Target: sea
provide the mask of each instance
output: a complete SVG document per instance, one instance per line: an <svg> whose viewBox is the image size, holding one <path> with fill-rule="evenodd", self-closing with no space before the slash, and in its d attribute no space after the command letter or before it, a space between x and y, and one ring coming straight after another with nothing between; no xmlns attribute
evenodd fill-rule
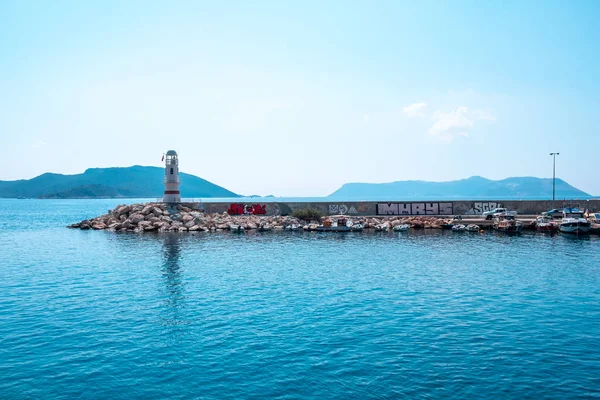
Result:
<svg viewBox="0 0 600 400"><path fill-rule="evenodd" d="M0 200L0 399L333 399L496 398L567 399L600 397L600 237L533 234L510 235L420 230L404 233L319 233L315 232L179 233L130 234L66 229L68 224L103 214L116 205L141 200Z"/></svg>

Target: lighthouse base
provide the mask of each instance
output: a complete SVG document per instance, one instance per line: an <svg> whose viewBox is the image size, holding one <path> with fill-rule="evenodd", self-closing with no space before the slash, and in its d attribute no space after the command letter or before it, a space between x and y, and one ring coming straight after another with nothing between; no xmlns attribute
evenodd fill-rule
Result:
<svg viewBox="0 0 600 400"><path fill-rule="evenodd" d="M165 191L164 194L163 198L163 202L168 203L180 203L181 201L180 192L178 191Z"/></svg>

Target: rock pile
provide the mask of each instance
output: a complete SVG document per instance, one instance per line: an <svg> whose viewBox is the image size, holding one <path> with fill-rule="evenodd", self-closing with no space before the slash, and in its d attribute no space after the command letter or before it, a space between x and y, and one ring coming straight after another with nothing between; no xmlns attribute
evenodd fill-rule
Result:
<svg viewBox="0 0 600 400"><path fill-rule="evenodd" d="M72 228L117 231L121 232L180 231L216 231L229 230L232 226L241 227L245 229L286 229L299 224L299 220L293 217L247 216L231 216L227 213L219 214L207 214L200 211L194 210L182 205L169 206L163 203L150 203L145 204L121 205L103 215L90 220L85 220L67 227Z"/></svg>
<svg viewBox="0 0 600 400"><path fill-rule="evenodd" d="M452 223L452 220L435 217L418 216L408 217L399 217L395 216L395 217L364 218L362 223L365 229L390 230L399 225L409 224L411 228L419 229L423 228L428 229L441 229L443 224Z"/></svg>
<svg viewBox="0 0 600 400"><path fill-rule="evenodd" d="M210 232L234 229L255 230L296 230L304 225L299 219L288 216L232 216L226 213L218 214L209 214L180 205L168 205L164 203L149 203L146 204L121 205L103 215L90 220L85 220L67 227L72 228L116 231L121 232L180 231L201 231ZM362 224L365 229L371 229L387 231L398 225L407 224L414 228L420 228L441 229L442 225L452 221L433 217L418 216L412 217L351 217L355 224ZM320 221L312 221L314 225Z"/></svg>

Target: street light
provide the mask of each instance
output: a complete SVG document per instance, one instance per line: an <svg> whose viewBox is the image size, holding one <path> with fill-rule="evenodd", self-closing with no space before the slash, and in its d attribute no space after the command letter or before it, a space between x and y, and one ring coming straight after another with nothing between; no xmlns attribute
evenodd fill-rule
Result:
<svg viewBox="0 0 600 400"><path fill-rule="evenodd" d="M551 156L553 156L553 201L555 201L555 159L556 155L557 155L561 154L557 152L550 153Z"/></svg>

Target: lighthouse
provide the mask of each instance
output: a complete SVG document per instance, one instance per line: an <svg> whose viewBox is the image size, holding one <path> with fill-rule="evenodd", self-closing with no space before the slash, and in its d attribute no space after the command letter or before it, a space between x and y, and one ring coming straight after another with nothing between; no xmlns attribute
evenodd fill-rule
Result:
<svg viewBox="0 0 600 400"><path fill-rule="evenodd" d="M169 150L166 154L165 161L165 176L164 180L165 186L163 202L168 203L177 203L181 202L181 198L179 188L180 179L179 181L178 159L177 152L173 150Z"/></svg>

